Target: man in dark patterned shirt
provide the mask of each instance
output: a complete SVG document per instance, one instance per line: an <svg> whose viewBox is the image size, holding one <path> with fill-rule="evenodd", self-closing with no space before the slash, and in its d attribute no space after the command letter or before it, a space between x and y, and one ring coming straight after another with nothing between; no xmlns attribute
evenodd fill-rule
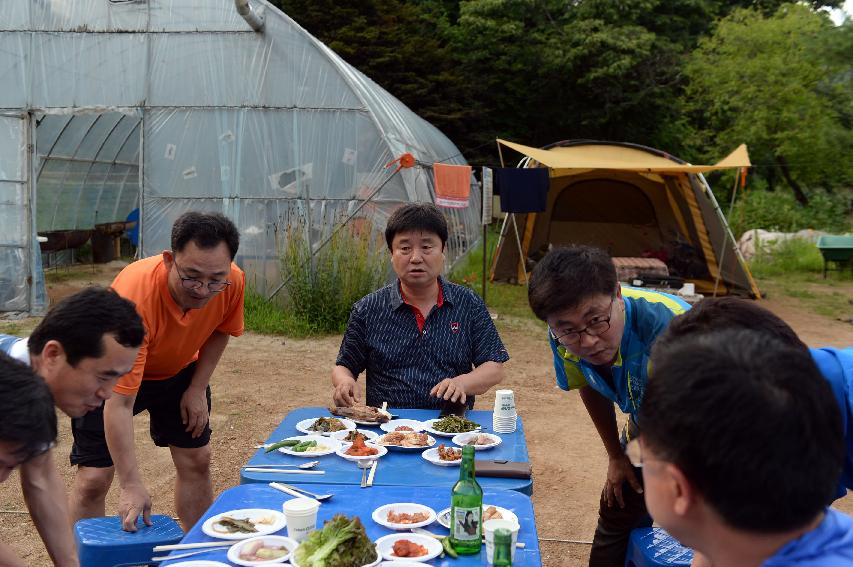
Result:
<svg viewBox="0 0 853 567"><path fill-rule="evenodd" d="M384 402L396 408L440 408L449 402L473 405L475 395L483 394L503 379L503 363L510 359L483 302L473 291L445 280L440 276L444 266L444 252L449 230L445 218L433 204L415 203L402 206L389 218L385 235L397 281L364 297L354 305L332 375L334 404L347 407L359 402L356 384L357 375L366 370L366 404L376 406Z"/></svg>

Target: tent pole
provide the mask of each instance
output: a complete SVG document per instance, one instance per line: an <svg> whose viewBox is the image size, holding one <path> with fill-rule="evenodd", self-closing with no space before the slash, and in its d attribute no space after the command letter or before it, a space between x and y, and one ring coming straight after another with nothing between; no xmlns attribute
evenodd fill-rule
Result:
<svg viewBox="0 0 853 567"><path fill-rule="evenodd" d="M516 238L519 254L519 261L524 278L525 285L529 284L528 276L527 276L525 260L517 225L515 218L515 213L511 214L513 226Z"/></svg>
<svg viewBox="0 0 853 567"><path fill-rule="evenodd" d="M718 285L720 280L723 267L723 263L725 256L727 242L730 230L726 230L724 233L724 239L722 244L722 248L719 255L718 254L719 260L718 271L713 291L713 297L717 297ZM726 218L731 218L735 201L741 173L739 169L736 172L730 207ZM732 245L736 245L734 241Z"/></svg>

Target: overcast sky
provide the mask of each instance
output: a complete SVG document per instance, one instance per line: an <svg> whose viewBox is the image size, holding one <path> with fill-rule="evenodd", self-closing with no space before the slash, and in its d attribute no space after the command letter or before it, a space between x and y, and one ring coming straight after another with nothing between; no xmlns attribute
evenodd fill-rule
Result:
<svg viewBox="0 0 853 567"><path fill-rule="evenodd" d="M853 0L845 0L842 9L838 10L831 10L831 16L834 22L839 26L843 20L846 12L847 17L853 17Z"/></svg>

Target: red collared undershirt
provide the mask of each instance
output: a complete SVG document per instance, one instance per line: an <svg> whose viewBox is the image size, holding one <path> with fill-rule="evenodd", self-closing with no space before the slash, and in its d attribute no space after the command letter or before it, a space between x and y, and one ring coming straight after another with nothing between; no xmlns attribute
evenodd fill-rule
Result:
<svg viewBox="0 0 853 567"><path fill-rule="evenodd" d="M415 316L419 331L422 335L425 323L425 317L417 306L410 303L405 296L401 285L400 288L400 293L403 302L410 307ZM444 302L442 286L438 283L438 294L436 302L436 307L441 308Z"/></svg>

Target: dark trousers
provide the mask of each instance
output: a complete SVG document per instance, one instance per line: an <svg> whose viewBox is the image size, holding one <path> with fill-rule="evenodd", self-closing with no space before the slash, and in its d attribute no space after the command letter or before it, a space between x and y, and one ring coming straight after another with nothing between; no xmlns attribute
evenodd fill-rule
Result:
<svg viewBox="0 0 853 567"><path fill-rule="evenodd" d="M621 509L616 501L612 507L608 507L603 490L600 502L598 523L594 536L589 561L589 567L623 567L627 552L630 534L633 529L640 527L648 527L652 525L652 520L646 508L643 494L637 493L628 482L624 482L622 491L625 507ZM633 470L642 485L642 473L640 467Z"/></svg>

